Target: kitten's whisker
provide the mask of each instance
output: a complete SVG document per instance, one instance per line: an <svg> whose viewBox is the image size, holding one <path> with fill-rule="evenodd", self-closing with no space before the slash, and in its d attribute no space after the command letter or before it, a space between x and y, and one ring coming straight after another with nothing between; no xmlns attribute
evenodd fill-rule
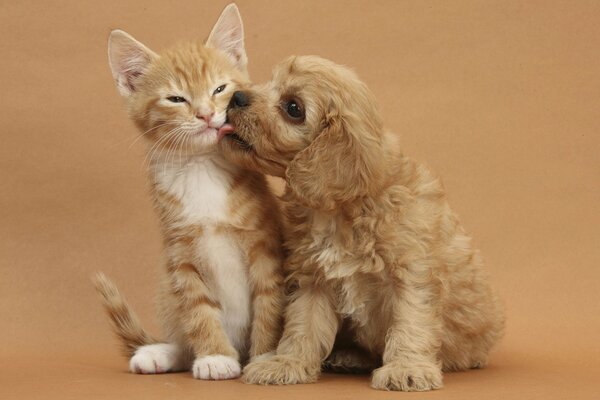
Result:
<svg viewBox="0 0 600 400"><path fill-rule="evenodd" d="M179 163L178 167L180 168L182 167L181 158L181 144L185 139L187 135L187 131L183 130L178 136L175 140L171 154L171 165L175 165L175 157L179 152Z"/></svg>
<svg viewBox="0 0 600 400"><path fill-rule="evenodd" d="M128 149L132 149L131 148L140 138L154 130L167 125L176 124L176 122L170 121L168 122L166 122L153 127L154 128L149 129L146 131L137 136L133 141L128 147Z"/></svg>
<svg viewBox="0 0 600 400"><path fill-rule="evenodd" d="M170 134L163 142L162 145L164 148L164 152L162 156L158 156L156 157L160 158L163 164L164 165L167 161L169 157L169 154L172 149L172 146L174 141L178 136L181 132L181 128L175 128ZM155 149L155 153L157 153L163 150Z"/></svg>
<svg viewBox="0 0 600 400"><path fill-rule="evenodd" d="M175 148L175 142L177 141L181 134L181 127L169 140L167 144L166 143L167 148L166 152L162 161L163 171L163 175L165 175L168 166L172 166L172 163L170 161L171 155Z"/></svg>
<svg viewBox="0 0 600 400"><path fill-rule="evenodd" d="M187 138L187 133L184 133L178 141L176 145L179 158L179 162L178 162L180 169L182 166L182 158L183 146L182 146L185 142L186 136ZM184 162L186 161L184 156Z"/></svg>
<svg viewBox="0 0 600 400"><path fill-rule="evenodd" d="M163 123L158 126L152 128L145 132L141 134L139 134L132 139L128 137L118 141L111 145L111 148L117 147L126 142L130 140L134 140L133 141L128 147L129 150L139 139L141 137L148 133L148 131L150 131L159 127L160 126L171 124L182 123L186 121L174 120L158 120L155 122ZM140 117L143 118L144 116Z"/></svg>
<svg viewBox="0 0 600 400"><path fill-rule="evenodd" d="M165 140L173 131L174 130L171 130L162 137L156 142L152 145L152 146L147 152L142 164L142 168L146 166L146 161L148 161L148 167L150 167L150 164L152 160L153 155L156 149L160 146L161 142Z"/></svg>
<svg viewBox="0 0 600 400"><path fill-rule="evenodd" d="M169 141L168 146L163 162L163 172L165 172L167 164L168 165L172 165L172 162L170 160L172 155L176 150L176 143L180 137L182 133L181 127L173 136Z"/></svg>
<svg viewBox="0 0 600 400"><path fill-rule="evenodd" d="M192 140L192 136L190 135L188 135L186 139L186 144L185 148L186 152L186 158L189 159L192 154L193 156Z"/></svg>
<svg viewBox="0 0 600 400"><path fill-rule="evenodd" d="M174 158L176 153L178 149L178 144L183 134L185 134L185 130L179 129L178 131L170 141L168 150L164 159L163 170L163 174L167 173L166 172L167 166L174 166Z"/></svg>
<svg viewBox="0 0 600 400"><path fill-rule="evenodd" d="M179 130L178 126L168 132L155 143L154 144L148 151L146 155L142 164L142 168L143 167L147 166L149 168L152 161L155 153L159 150L161 145L165 142ZM147 165L146 161L148 161Z"/></svg>

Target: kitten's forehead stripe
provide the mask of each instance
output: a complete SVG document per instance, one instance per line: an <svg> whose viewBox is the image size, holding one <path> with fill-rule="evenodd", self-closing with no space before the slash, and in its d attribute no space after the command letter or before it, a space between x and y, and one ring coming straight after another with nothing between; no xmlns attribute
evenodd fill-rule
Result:
<svg viewBox="0 0 600 400"><path fill-rule="evenodd" d="M203 62L201 66L201 76L203 76L207 75L207 63L205 62Z"/></svg>
<svg viewBox="0 0 600 400"><path fill-rule="evenodd" d="M190 92L190 95L211 92L212 86L218 85L216 80L225 78L219 76L225 69L224 60L222 55L213 50L193 45L189 46L181 45L180 47L163 55L164 67L171 72L178 87L183 90Z"/></svg>

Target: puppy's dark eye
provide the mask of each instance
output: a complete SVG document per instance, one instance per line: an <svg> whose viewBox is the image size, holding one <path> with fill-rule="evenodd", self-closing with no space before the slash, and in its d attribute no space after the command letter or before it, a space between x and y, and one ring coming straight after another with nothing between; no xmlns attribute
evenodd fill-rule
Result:
<svg viewBox="0 0 600 400"><path fill-rule="evenodd" d="M299 121L299 122L303 120L304 118L304 111L302 107L297 101L293 100L288 100L284 105L284 109L287 114L292 120Z"/></svg>
<svg viewBox="0 0 600 400"><path fill-rule="evenodd" d="M186 102L186 99L184 97L178 96L169 96L171 97L167 97L167 101L168 100L174 103L181 103Z"/></svg>
<svg viewBox="0 0 600 400"><path fill-rule="evenodd" d="M215 95L224 91L227 85L225 84L222 85L218 87L214 90L213 95Z"/></svg>

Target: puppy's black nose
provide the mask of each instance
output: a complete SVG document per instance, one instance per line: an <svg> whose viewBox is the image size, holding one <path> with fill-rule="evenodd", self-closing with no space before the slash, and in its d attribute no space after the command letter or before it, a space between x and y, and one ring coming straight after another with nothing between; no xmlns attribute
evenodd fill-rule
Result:
<svg viewBox="0 0 600 400"><path fill-rule="evenodd" d="M229 105L231 108L240 107L247 107L250 103L249 99L246 93L245 93L241 91L235 91L233 95Z"/></svg>

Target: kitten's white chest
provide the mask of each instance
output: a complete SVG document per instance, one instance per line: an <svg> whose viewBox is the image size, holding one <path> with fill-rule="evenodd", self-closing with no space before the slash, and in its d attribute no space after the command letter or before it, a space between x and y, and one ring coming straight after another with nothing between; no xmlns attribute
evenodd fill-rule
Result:
<svg viewBox="0 0 600 400"><path fill-rule="evenodd" d="M182 206L181 212L182 222L186 224L192 224L216 222L225 222L228 218L228 200L231 181L231 174L216 165L213 159L208 157L199 157L191 160L184 166L177 168L167 168L163 171L158 170L157 180L160 187L179 200Z"/></svg>
<svg viewBox="0 0 600 400"><path fill-rule="evenodd" d="M250 291L247 274L246 261L240 245L226 233L220 233L215 230L215 224L229 224L232 218L228 210L228 205L232 174L219 165L211 158L198 157L191 160L183 166L161 169L156 167L156 182L160 189L166 191L177 199L181 205L181 209L177 210L179 214L179 223L183 225L201 225L204 230L202 238L196 243L195 255L202 267L208 269L212 278L209 284L221 307L221 320L224 331L235 348L242 354L247 351L246 347L251 315L250 306Z"/></svg>

